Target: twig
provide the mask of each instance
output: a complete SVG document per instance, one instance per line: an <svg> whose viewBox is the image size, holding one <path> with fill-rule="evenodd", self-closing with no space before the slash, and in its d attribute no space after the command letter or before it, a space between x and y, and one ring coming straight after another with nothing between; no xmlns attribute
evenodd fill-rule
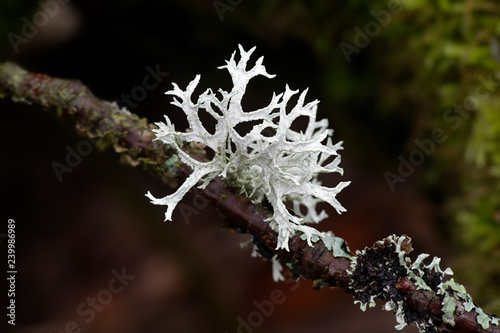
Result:
<svg viewBox="0 0 500 333"><path fill-rule="evenodd" d="M120 108L114 103L99 100L79 80L66 80L28 72L14 63L0 63L0 98L10 98L16 102L39 105L46 109L57 113L60 118L71 117L75 122L77 130L80 134L94 139L100 149L112 148L120 154L124 163L134 166L141 166L151 173L160 177L172 186L176 186L179 177L186 178L191 171L186 165L166 163L176 152L169 147L164 146L158 141L154 141L153 125L126 110ZM201 193L209 199L227 219L224 225L239 232L252 234L260 253L269 258L277 254L280 261L290 267L295 277L303 276L314 281L317 288L328 286L345 288L346 292L353 293L351 277L347 274L352 260L344 257L334 257L322 242L316 242L312 248L296 234L289 242L290 251L276 250L277 235L264 220L268 217L267 209L255 205L250 201L224 185L220 178L216 178ZM416 289L410 280L400 280L394 286L404 298L407 308L428 318L437 332L481 332L500 333L500 326L491 324L485 330L477 322L477 315L474 310L468 312L458 307L454 314L455 326L443 323L442 316L442 297L431 291ZM203 150L199 147L191 147L193 153L203 155ZM377 281L376 275L367 277L372 283ZM408 240L407 246L412 247Z"/></svg>

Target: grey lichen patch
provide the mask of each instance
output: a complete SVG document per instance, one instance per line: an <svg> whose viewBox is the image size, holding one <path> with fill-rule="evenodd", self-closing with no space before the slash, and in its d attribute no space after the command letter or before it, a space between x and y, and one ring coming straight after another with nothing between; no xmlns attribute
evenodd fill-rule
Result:
<svg viewBox="0 0 500 333"><path fill-rule="evenodd" d="M410 237L393 235L381 241L376 242L371 248L366 248L362 251L357 251L357 257L353 258L349 272L351 279L350 286L355 292L355 303L359 303L362 310L375 305L374 298L380 298L386 301L384 309L395 313L397 322L396 329L401 330L408 324L415 323L420 332L430 333L434 331L431 324L432 318L425 308L430 299L429 297L417 298L410 301L409 296L418 290L425 291L429 294L436 289L443 276L442 271L435 266L440 262L435 260L431 265L425 266L422 261L429 255L422 255L412 264L407 255L412 250Z"/></svg>
<svg viewBox="0 0 500 333"><path fill-rule="evenodd" d="M352 256L345 240L339 237L337 237L332 235L328 235L326 236L321 238L327 249L331 251L334 257L343 257L351 259L354 256Z"/></svg>
<svg viewBox="0 0 500 333"><path fill-rule="evenodd" d="M16 64L11 62L7 62L0 64L0 98L4 98L10 95L13 102L21 102L27 104L31 104L34 102L29 98L25 97L21 87L23 87L23 83L26 79L28 72Z"/></svg>
<svg viewBox="0 0 500 333"><path fill-rule="evenodd" d="M330 231L324 234L326 235L321 237L314 234L311 238L311 243L315 243L320 240L324 243L325 247L330 251L331 251L334 257L343 257L351 259L353 257L344 239L334 236ZM306 242L307 236L303 234L299 237Z"/></svg>
<svg viewBox="0 0 500 333"><path fill-rule="evenodd" d="M408 307L405 296L395 288L401 278L408 278L408 272L404 255L410 249L408 239L404 236L400 237L392 236L379 242L375 243L373 247L364 249L363 251L357 251L357 257L352 262L350 271L348 272L351 278L350 286L355 292L356 303L360 304L362 310L365 310L367 306L373 307L375 305L374 298L379 297L387 301L385 309L395 311L398 324L396 328L401 329L408 323L415 322L419 322L423 323L428 321L427 315L417 313Z"/></svg>
<svg viewBox="0 0 500 333"><path fill-rule="evenodd" d="M468 313L474 311L477 315L477 323L484 329L488 329L490 326L490 322L494 325L498 325L499 321L497 317L484 313L484 311L473 303L472 297L468 294L464 286L455 282L453 278L442 283L438 286L437 294L444 295L442 306L443 315L442 317L443 321L455 327L455 321L454 319L457 305L461 305Z"/></svg>
<svg viewBox="0 0 500 333"><path fill-rule="evenodd" d="M165 161L164 165L166 170L169 171L173 169L177 169L179 166L179 160L178 155L175 154Z"/></svg>
<svg viewBox="0 0 500 333"><path fill-rule="evenodd" d="M481 308L476 308L477 318L477 322L481 325L483 329L485 329L489 328L489 324L491 320L491 318L489 315L485 314Z"/></svg>
<svg viewBox="0 0 500 333"><path fill-rule="evenodd" d="M457 305L454 298L447 295L445 295L445 296L442 303L442 307L441 309L443 312L442 318L444 322L453 326L455 325L454 316L455 310L457 306Z"/></svg>
<svg viewBox="0 0 500 333"><path fill-rule="evenodd" d="M16 64L11 62L6 62L0 65L0 77L6 79L1 81L1 87L8 87L12 88L15 87L19 87L24 79L28 72ZM2 92L3 95L3 89Z"/></svg>
<svg viewBox="0 0 500 333"><path fill-rule="evenodd" d="M377 297L387 301L383 309L395 312L398 324L395 329L402 330L407 324L415 323L420 332L430 333L436 331L436 324L440 325L441 321L451 326L456 326L455 320L456 316L465 311L475 314L477 322L484 329L489 328L490 324L497 325L500 320L493 316L484 313L482 309L476 306L464 286L447 277L454 273L448 268L443 271L440 267L440 258L434 257L429 265L425 265L424 260L428 258L429 254L420 254L413 263L406 255L412 250L410 237L404 236L397 236L393 235L376 243L370 248L366 248L362 251L357 251L357 257L353 258L350 269L348 273L351 279L350 286L355 292L355 303L359 303L363 311L369 306L374 306L374 298ZM441 303L441 308L435 308L428 310L431 304L438 304Z"/></svg>

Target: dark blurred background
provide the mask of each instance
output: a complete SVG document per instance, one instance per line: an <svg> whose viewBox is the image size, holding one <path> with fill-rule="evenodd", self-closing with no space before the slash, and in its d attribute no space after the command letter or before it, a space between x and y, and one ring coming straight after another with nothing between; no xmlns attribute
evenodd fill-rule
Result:
<svg viewBox="0 0 500 333"><path fill-rule="evenodd" d="M269 73L278 75L272 80L257 78L249 87L245 104L249 109L267 105L273 92L283 92L286 83L293 89L309 89L308 100L320 99L319 118L329 118L336 141L344 141L342 160L344 179L353 181L338 197L348 211L340 216L327 207L329 218L320 225L347 240L352 250L361 249L393 233L412 236L416 254L424 252L443 257L442 267L452 266L458 281L466 285L476 302L487 311L500 312L500 227L500 154L499 71L500 5L487 1L349 1L255 0L187 1L3 0L0 5L0 61L14 61L29 70L67 79L79 79L100 98L116 102L152 122L163 120L163 114L178 118L182 127L182 112L170 104L172 98L163 94L175 81L182 89L198 74L202 75L199 93L209 87L231 89L228 72L218 69L241 44L246 50L256 45L253 61L262 55ZM174 190L140 169L121 165L116 152L100 152L95 148L59 180L53 169L53 162L64 163L69 149L81 148L85 139L77 136L72 119L61 119L39 108L0 99L1 188L2 230L5 234L8 218L16 220L16 327L6 325L6 315L1 324L10 332L165 332L358 332L392 332L396 323L393 315L376 308L363 313L342 290L313 290L311 281L273 283L270 262L250 257L251 249L238 246L250 237L217 229L222 217L192 193L184 199L185 210L176 209L173 222L163 223L165 207L152 206L144 195L149 190L159 197ZM138 95L146 75L154 70L162 72L155 88ZM110 293L110 281L126 273L120 292ZM277 294L282 295L270 313L258 309ZM435 130L442 129L446 139L430 144ZM339 178L322 177L325 183L334 184ZM418 165L405 170L401 161ZM415 327L406 327L402 332L416 332ZM92 297L102 300L91 308ZM428 142L427 152L417 142ZM4 240L0 245L6 257Z"/></svg>

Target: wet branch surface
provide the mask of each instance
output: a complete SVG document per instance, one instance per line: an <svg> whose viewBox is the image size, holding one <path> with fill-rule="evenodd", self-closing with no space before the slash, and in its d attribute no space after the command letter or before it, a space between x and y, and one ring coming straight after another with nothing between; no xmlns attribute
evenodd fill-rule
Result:
<svg viewBox="0 0 500 333"><path fill-rule="evenodd" d="M116 104L98 99L80 81L53 78L43 74L30 73L12 62L0 63L0 98L9 98L13 101L40 106L56 113L60 118L72 118L79 134L95 140L100 150L113 148L121 157L123 163L133 166L140 166L174 188L178 186L179 178L186 178L191 171L189 167L179 163L166 163L175 154L175 150L164 145L159 141L154 141L153 125L148 123L146 119L119 108ZM315 287L341 287L349 293L354 293L350 286L350 278L347 273L351 263L350 259L343 257L336 257L324 246L323 242L316 242L312 248L296 234L289 242L290 252L283 250L275 250L277 242L277 235L264 220L268 217L268 210L253 204L250 200L225 186L223 180L216 178L203 190L199 190L220 212L225 218L222 226L241 232L253 235L255 244L262 255L269 258L276 254L283 265L288 264L295 278L301 276L313 280ZM411 281L399 279L394 286L406 303L406 307L414 313L423 315L431 320L435 332L485 332L500 333L500 326L490 324L489 329L484 329L477 323L475 311L467 312L458 303L454 319L456 323L453 327L442 322L442 297L433 292L424 290L416 290ZM203 156L202 147L190 147L191 152ZM379 276L367 274L371 284L378 283Z"/></svg>

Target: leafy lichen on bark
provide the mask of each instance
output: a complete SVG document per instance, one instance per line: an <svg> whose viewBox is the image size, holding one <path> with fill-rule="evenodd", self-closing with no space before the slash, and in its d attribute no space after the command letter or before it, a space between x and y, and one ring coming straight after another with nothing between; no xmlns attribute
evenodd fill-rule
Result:
<svg viewBox="0 0 500 333"><path fill-rule="evenodd" d="M447 332L499 332L498 318L492 315L488 315L473 303L472 299L463 286L448 278L453 272L448 268L443 271L439 266L440 259L435 257L430 264L424 266L423 262L429 255L421 253L413 263L406 255L412 251L411 239L407 235L399 236L393 235L377 242L371 247L357 252L358 256L353 260L349 272L351 278L350 286L354 291L355 296L363 311L369 306L375 307L374 298L381 298L386 302L385 309L394 311L398 322L397 329L403 329L407 324L414 323L419 328L419 332L430 333L438 331Z"/></svg>
<svg viewBox="0 0 500 333"><path fill-rule="evenodd" d="M178 176L187 177L191 171L188 166L180 164L176 158L173 150L157 141L153 141L153 125L126 110L120 109L116 104L97 99L80 81L59 79L39 74L30 73L13 63L0 63L0 98L10 97L13 101L39 105L55 112L61 117L70 117L75 120L77 130L81 134L96 140L100 149L112 148L123 157L124 161L130 165L139 166L173 184ZM358 258L337 257L321 242L314 243L312 247L297 234L290 239L289 252L282 249L276 251L277 235L264 220L268 217L269 211L252 203L249 199L237 194L225 185L220 178L215 178L202 192L220 211L227 218L225 226L238 231L252 234L260 252L267 257L277 254L281 262L290 268L295 278L302 276L313 280L316 287L341 287L350 293L354 293L352 278L348 273L352 264ZM493 322L486 329L477 323L478 312L474 311L463 311L464 307L458 304L453 314L454 326L444 323L441 316L442 298L432 291L418 289L410 279L392 279L393 288L405 296L399 302L405 302L405 308L427 318L433 317L433 326L437 332L481 332L500 333L499 323ZM193 153L203 156L202 147L190 147ZM389 270L383 263L379 270ZM411 243L407 242L404 247L411 248ZM378 279L375 273L370 279ZM379 294L378 298L385 298Z"/></svg>

